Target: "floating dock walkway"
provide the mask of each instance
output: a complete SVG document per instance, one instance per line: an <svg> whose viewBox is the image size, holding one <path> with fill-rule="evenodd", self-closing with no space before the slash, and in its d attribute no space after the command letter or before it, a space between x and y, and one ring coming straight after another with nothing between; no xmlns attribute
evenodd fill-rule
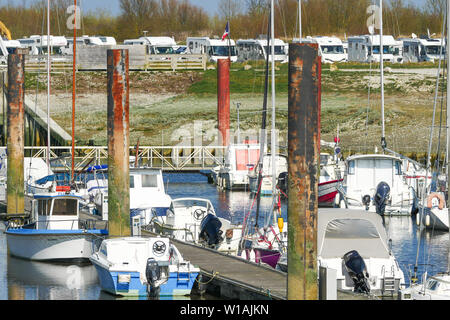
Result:
<svg viewBox="0 0 450 320"><path fill-rule="evenodd" d="M261 299L287 300L287 274L267 266L261 265L247 261L241 258L229 255L197 245L176 240L171 238L171 242L174 243L185 259L197 266L201 269L201 276L199 280L200 287L204 286L204 289L211 294L231 299L239 299L243 300L254 299L263 300ZM142 229L142 236L156 236L156 234Z"/></svg>

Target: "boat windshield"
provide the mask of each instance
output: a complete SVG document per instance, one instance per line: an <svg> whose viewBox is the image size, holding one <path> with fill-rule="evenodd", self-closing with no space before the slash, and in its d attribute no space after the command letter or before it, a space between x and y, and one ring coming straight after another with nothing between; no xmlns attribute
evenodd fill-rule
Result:
<svg viewBox="0 0 450 320"><path fill-rule="evenodd" d="M174 51L172 47L155 47L156 54L174 54Z"/></svg>
<svg viewBox="0 0 450 320"><path fill-rule="evenodd" d="M344 53L344 49L342 45L325 45L321 46L321 49L324 54L342 54Z"/></svg>
<svg viewBox="0 0 450 320"><path fill-rule="evenodd" d="M207 201L199 199L183 199L181 200L176 200L172 203L174 208L181 208L197 206L202 207L209 208L209 204Z"/></svg>
<svg viewBox="0 0 450 320"><path fill-rule="evenodd" d="M225 46L212 46L211 49L212 53L209 55L216 56L228 56L228 55L232 56L236 56L236 53L235 46L233 46L229 47L224 45ZM228 49L230 48L231 50ZM229 53L230 51L230 55Z"/></svg>
<svg viewBox="0 0 450 320"><path fill-rule="evenodd" d="M52 215L77 215L77 209L78 201L75 199L54 199L53 202L53 208Z"/></svg>

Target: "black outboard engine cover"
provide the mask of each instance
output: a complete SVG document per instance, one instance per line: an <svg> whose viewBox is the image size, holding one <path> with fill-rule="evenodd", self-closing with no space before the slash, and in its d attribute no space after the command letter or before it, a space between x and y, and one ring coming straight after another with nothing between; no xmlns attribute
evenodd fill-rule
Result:
<svg viewBox="0 0 450 320"><path fill-rule="evenodd" d="M390 194L390 189L389 185L385 182L381 182L377 185L376 192L376 193L374 197L374 203L376 208L376 212L381 215L384 215L385 211L386 204Z"/></svg>
<svg viewBox="0 0 450 320"><path fill-rule="evenodd" d="M152 292L156 289L155 286L156 281L160 280L161 278L161 271L160 267L157 262L154 258L148 258L146 265L146 275L148 286L149 291Z"/></svg>
<svg viewBox="0 0 450 320"><path fill-rule="evenodd" d="M366 268L364 261L356 250L352 250L344 255L343 260L344 258L345 267L347 271L352 279L354 284L354 292L363 293L370 293L370 286L368 282L369 275Z"/></svg>
<svg viewBox="0 0 450 320"><path fill-rule="evenodd" d="M208 246L213 246L219 244L223 239L221 236L222 232L220 229L222 225L221 221L213 214L208 214L202 221L200 227L200 233L199 238L207 243Z"/></svg>
<svg viewBox="0 0 450 320"><path fill-rule="evenodd" d="M371 198L370 195L364 195L362 199L362 202L365 207L366 210L370 209L369 208Z"/></svg>
<svg viewBox="0 0 450 320"><path fill-rule="evenodd" d="M288 186L288 172L281 172L278 177L278 183L277 183L280 190L281 190L285 193L287 192Z"/></svg>

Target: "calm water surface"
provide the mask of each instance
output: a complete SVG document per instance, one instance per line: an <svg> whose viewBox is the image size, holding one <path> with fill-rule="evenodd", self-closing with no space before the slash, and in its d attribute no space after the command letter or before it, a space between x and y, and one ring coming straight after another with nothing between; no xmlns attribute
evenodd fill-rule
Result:
<svg viewBox="0 0 450 320"><path fill-rule="evenodd" d="M105 300L117 298L100 290L97 275L94 267L90 264L83 265L55 264L28 261L11 257L7 254L7 247L5 235L0 231L0 300L15 299L42 300L43 299L62 300ZM207 183L207 178L200 174L175 174L169 173L164 175L164 180L167 186L167 192L172 198L187 197L199 197L209 199L214 206L217 215L231 220L236 223L240 223L253 205L253 213L256 206L249 192L242 191L236 192L225 192L217 190L215 186ZM418 233L415 221L410 217L393 217L386 219L386 226L392 241L392 249L400 264L409 283L409 273L415 263L418 241ZM449 233L427 231L422 233L419 256L419 276L426 270L430 273L447 270L447 263L449 239ZM261 215L258 221L261 226L272 205L272 199L264 196L261 200ZM201 296L182 297L184 299L217 299L221 297ZM282 200L282 215L286 220L287 216L286 201Z"/></svg>

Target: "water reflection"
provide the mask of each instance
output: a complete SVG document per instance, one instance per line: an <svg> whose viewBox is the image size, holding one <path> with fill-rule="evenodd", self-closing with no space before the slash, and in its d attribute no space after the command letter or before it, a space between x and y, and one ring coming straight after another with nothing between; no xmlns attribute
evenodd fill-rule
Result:
<svg viewBox="0 0 450 320"><path fill-rule="evenodd" d="M69 300L98 299L98 280L95 268L92 264L77 265L69 264L60 264L31 261L9 256L8 255L7 260L8 296L9 299L47 299L54 300L58 299ZM15 293L17 287L22 289L20 294Z"/></svg>
<svg viewBox="0 0 450 320"><path fill-rule="evenodd" d="M415 217L389 217L385 219L388 235L392 240L392 251L399 263L405 275L405 281L408 287L412 272L418 256L418 275L419 279L426 270L431 275L440 272L447 271L448 267L449 243L449 233L435 230L422 230L421 234L419 251L417 251L419 240L419 229L415 222Z"/></svg>
<svg viewBox="0 0 450 320"><path fill-rule="evenodd" d="M37 299L98 300L114 300L131 299L117 297L101 291L98 282L95 268L90 264L82 266L62 265L24 260L8 256L5 235L0 230L0 299L26 299L33 300ZM241 223L253 204L252 217L256 208L256 203L250 193L245 191L226 192L218 190L215 186L207 183L207 177L200 174L182 174L164 173L164 181L168 184L167 191L172 198L187 197L199 197L209 199L214 206L218 216L230 219L235 223ZM413 217L386 217L385 224L389 235L392 240L392 250L404 272L407 285L416 259L419 232ZM418 269L419 277L425 270L431 273L447 270L449 233L427 230L422 232L419 252ZM265 214L270 212L272 201L271 197L262 197L260 219L257 224L262 225ZM160 297L156 299L209 300L218 299L218 297L193 295L189 297ZM282 199L282 215L287 221L287 201ZM140 299L155 299L144 297Z"/></svg>

